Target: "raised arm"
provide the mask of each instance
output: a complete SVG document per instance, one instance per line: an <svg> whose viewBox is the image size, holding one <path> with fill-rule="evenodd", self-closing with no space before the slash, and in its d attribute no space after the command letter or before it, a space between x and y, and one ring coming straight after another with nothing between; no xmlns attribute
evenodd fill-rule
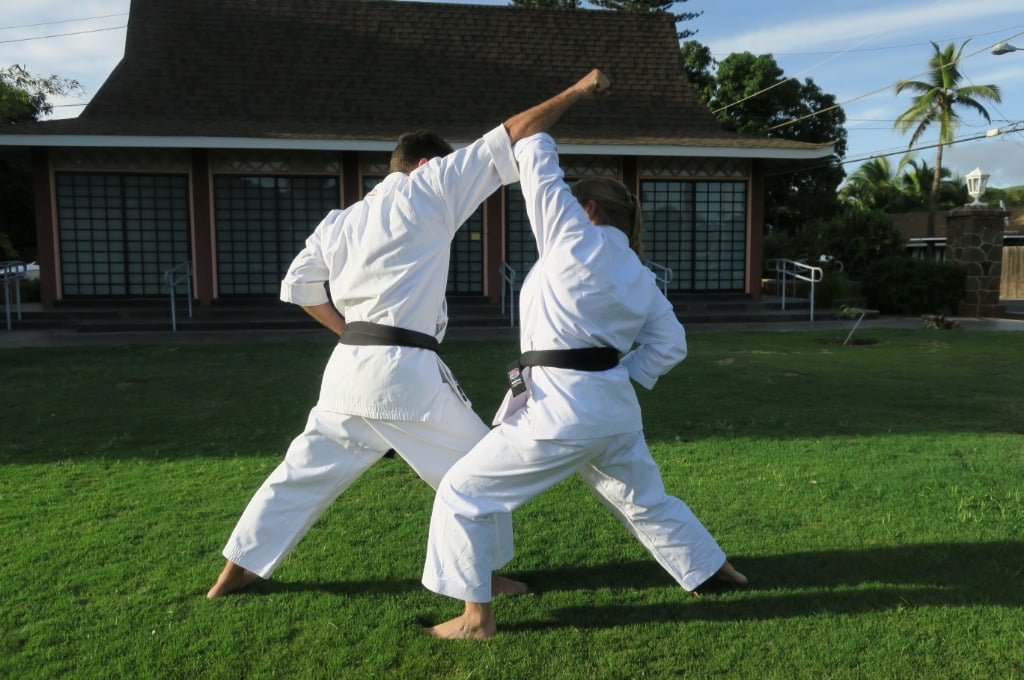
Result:
<svg viewBox="0 0 1024 680"><path fill-rule="evenodd" d="M599 69L594 69L572 86L548 100L509 118L504 124L513 145L520 140L540 132L548 131L571 106L581 99L589 98L606 92L610 84L608 79Z"/></svg>

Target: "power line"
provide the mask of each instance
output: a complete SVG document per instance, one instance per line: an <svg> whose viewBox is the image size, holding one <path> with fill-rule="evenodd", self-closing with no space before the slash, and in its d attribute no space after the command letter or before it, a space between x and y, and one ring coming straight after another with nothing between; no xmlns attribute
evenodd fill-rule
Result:
<svg viewBox="0 0 1024 680"><path fill-rule="evenodd" d="M1024 121L1016 121L1009 126L987 131L985 133L959 138L944 144L937 142L889 152L874 152L857 158L840 160L771 173L766 173L766 176L777 176L829 167L835 164L842 165L865 162L873 159L887 157L936 148L941 145L947 147L966 142L1024 132Z"/></svg>
<svg viewBox="0 0 1024 680"><path fill-rule="evenodd" d="M114 14L111 14L80 18L76 19L70 19L21 25L14 26L0 27L0 30L6 30L24 28L28 28L42 26L76 22L83 21L88 21L96 19L100 19L109 18L117 16L126 16L128 13L118 13Z"/></svg>
<svg viewBox="0 0 1024 680"><path fill-rule="evenodd" d="M0 44L4 44L51 38L59 37L72 36L92 33L115 30L123 29L127 27L127 25L113 27L88 30L66 33L15 39L4 40L0 41Z"/></svg>
<svg viewBox="0 0 1024 680"><path fill-rule="evenodd" d="M936 67L910 77L902 79L884 87L836 104L772 126L768 130L776 130L819 115L851 103L893 88L901 82L924 76L928 74L958 63L968 58L975 56L980 53L989 50L999 43L994 43L960 58L952 62ZM1020 32L1000 42L1006 42L1024 34L1024 32Z"/></svg>
<svg viewBox="0 0 1024 680"><path fill-rule="evenodd" d="M844 52L869 52L911 48L924 46L929 43L919 42L900 45L892 45L875 47L861 48L857 47L842 51ZM1024 28L1024 25L1010 26L994 31L965 36L955 36L935 41L938 42L953 42L961 40L990 35L1003 34L1008 30L1015 30L1020 28ZM772 52L771 54L779 56L808 55L833 54L842 54L828 51L793 51L789 52Z"/></svg>

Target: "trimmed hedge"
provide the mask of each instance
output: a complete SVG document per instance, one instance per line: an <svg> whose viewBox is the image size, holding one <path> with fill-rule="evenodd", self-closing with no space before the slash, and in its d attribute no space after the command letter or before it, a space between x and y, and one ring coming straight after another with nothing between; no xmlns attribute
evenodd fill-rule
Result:
<svg viewBox="0 0 1024 680"><path fill-rule="evenodd" d="M966 286L966 274L960 266L948 263L916 259L905 256L891 256L870 264L865 271L862 282L864 295L868 305L884 314L898 314L907 315L956 313L959 303L964 297Z"/></svg>

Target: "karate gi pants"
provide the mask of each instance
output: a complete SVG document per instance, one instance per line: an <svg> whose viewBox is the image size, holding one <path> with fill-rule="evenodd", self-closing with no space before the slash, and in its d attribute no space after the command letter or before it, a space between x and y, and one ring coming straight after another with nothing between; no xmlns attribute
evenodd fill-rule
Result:
<svg viewBox="0 0 1024 680"><path fill-rule="evenodd" d="M533 440L525 408L487 434L473 450L453 466L439 485L432 513L425 566L422 582L429 590L465 601L482 603L491 601L490 576L494 566L491 561L495 528L508 517L511 511L577 471L601 501L683 588L692 591L715 574L725 562L726 555L684 502L666 494L660 474L641 432L578 440Z"/></svg>
<svg viewBox="0 0 1024 680"><path fill-rule="evenodd" d="M293 440L282 463L273 471L251 499L222 551L227 559L264 578L268 578L330 504L367 469L392 448L435 490L448 469L477 443L489 429L469 406L453 393L438 408L437 416L428 421L386 421L346 415L315 408L311 411L304 432ZM492 527L495 533L489 540L495 551L489 560L498 568L512 559L513 550L511 517L506 517Z"/></svg>

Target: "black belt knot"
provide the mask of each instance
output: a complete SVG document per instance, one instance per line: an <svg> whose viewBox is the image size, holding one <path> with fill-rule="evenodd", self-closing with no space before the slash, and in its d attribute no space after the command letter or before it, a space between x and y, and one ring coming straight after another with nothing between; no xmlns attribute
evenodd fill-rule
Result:
<svg viewBox="0 0 1024 680"><path fill-rule="evenodd" d="M402 328L369 322L353 321L346 324L344 332L339 336L339 343L349 345L371 345L404 346L426 349L437 352L439 348L439 343L435 337L427 334Z"/></svg>

